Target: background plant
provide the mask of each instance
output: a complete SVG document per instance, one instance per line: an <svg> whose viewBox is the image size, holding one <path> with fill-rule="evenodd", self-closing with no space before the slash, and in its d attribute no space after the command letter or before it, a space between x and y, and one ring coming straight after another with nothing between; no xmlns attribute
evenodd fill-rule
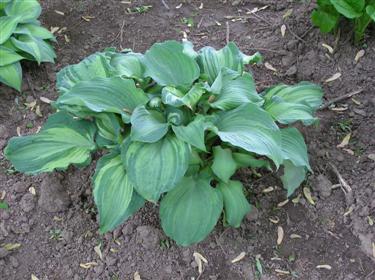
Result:
<svg viewBox="0 0 375 280"><path fill-rule="evenodd" d="M317 0L318 7L312 12L312 21L315 26L319 27L322 32L330 32L336 28L342 17L344 17L354 22L354 39L357 44L363 39L366 29L370 24L375 22L375 0Z"/></svg>
<svg viewBox="0 0 375 280"><path fill-rule="evenodd" d="M310 83L302 83L292 86L278 85L258 94L251 73L245 70L244 64L260 62L260 53L250 56L244 55L233 42L219 50L209 47L205 47L196 52L190 42L167 41L154 44L144 55L130 51L119 53L112 49L91 55L78 64L69 66L60 71L57 76L57 88L60 94L54 105L59 111L51 116L38 134L12 138L5 150L5 154L17 170L29 174L65 169L71 164L82 166L90 164L91 153L97 150L105 150L105 154L97 163L93 182L94 188L93 193L100 217L100 232L105 232L113 229L144 205L145 200L157 203L160 199L160 220L165 233L181 245L188 245L203 240L214 227L223 211L225 225L237 227L251 207L244 194L243 185L232 178L238 168L243 167L277 169L283 165L284 174L281 179L289 197L300 184L310 168L304 139L299 131L289 125L299 120L308 125L315 121L314 112L321 103L322 93L320 87Z"/></svg>
<svg viewBox="0 0 375 280"><path fill-rule="evenodd" d="M56 57L53 49L50 44L50 41L55 41L53 34L43 27L37 19L41 12L41 7L37 0L0 0L0 7L0 82L5 84L19 91L21 90L22 76L22 70L20 61L24 59L28 60L35 61L39 64L42 62L53 62Z"/></svg>

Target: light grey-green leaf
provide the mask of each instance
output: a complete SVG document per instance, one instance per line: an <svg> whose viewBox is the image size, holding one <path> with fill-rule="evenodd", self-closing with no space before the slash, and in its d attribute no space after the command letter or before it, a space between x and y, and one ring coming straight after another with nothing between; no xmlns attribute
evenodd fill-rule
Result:
<svg viewBox="0 0 375 280"><path fill-rule="evenodd" d="M243 219L246 214L251 210L251 206L244 195L242 183L238 181L234 181L230 180L228 183L220 182L218 186L218 190L223 194L224 207L225 219L229 225L236 228L240 226Z"/></svg>
<svg viewBox="0 0 375 280"><path fill-rule="evenodd" d="M294 192L300 185L305 179L306 173L306 168L303 166L296 166L289 160L287 160L283 162L284 168L284 174L281 178L283 185L283 186L287 191L287 195L288 197L294 193Z"/></svg>
<svg viewBox="0 0 375 280"><path fill-rule="evenodd" d="M131 53L117 53L111 56L111 60L110 63L116 70L118 75L123 76L128 78L132 78L136 79L141 80L144 78L144 70L145 72L144 66L141 62L143 55L138 53L134 53L130 52Z"/></svg>
<svg viewBox="0 0 375 280"><path fill-rule="evenodd" d="M193 87L185 94L183 93L177 89L173 87L164 87L162 91L162 102L167 105L170 105L176 107L180 107L184 105L188 107L189 109L193 110L196 105L199 101L202 96L205 92L206 91L206 87L202 84L201 83L197 83L193 85Z"/></svg>
<svg viewBox="0 0 375 280"><path fill-rule="evenodd" d="M169 125L166 121L165 116L160 112L153 110L148 110L143 106L138 106L133 112L131 116L131 125L132 123L131 132L131 137L132 141L137 141L142 142L153 143L159 141L168 131Z"/></svg>
<svg viewBox="0 0 375 280"><path fill-rule="evenodd" d="M87 165L91 159L90 153L96 149L94 141L95 127L92 123L82 120L75 120L63 112L59 112L51 116L42 130L38 134L19 137L14 137L10 139L4 153L6 157L14 166L16 170L29 174L35 174L43 172L50 172L56 169L66 169L70 164Z"/></svg>
<svg viewBox="0 0 375 280"><path fill-rule="evenodd" d="M156 202L162 193L169 191L174 188L184 175L188 167L190 156L190 148L188 144L171 135L167 136L155 143L151 143L133 142L128 145L123 145L122 152L123 160L128 171L129 178L140 195L144 198L150 201Z"/></svg>
<svg viewBox="0 0 375 280"><path fill-rule="evenodd" d="M128 213L128 209L133 195L133 187L128 178L124 167L122 163L120 154L114 152L104 156L98 161L93 181L94 185L93 194L95 203L98 209L100 221L100 232L104 233L113 229L123 222Z"/></svg>
<svg viewBox="0 0 375 280"><path fill-rule="evenodd" d="M32 21L37 19L41 13L41 7L38 1L36 0L13 0L12 2L5 7L5 13L9 16L20 16L21 18L20 22L24 23Z"/></svg>
<svg viewBox="0 0 375 280"><path fill-rule="evenodd" d="M212 230L215 226L219 218L223 208L223 200L220 192L210 186L209 179L188 177L182 179L180 183L163 198L160 204L160 217L162 227L167 236L175 240L178 245L185 246L202 241Z"/></svg>
<svg viewBox="0 0 375 280"><path fill-rule="evenodd" d="M227 148L228 149L224 149L220 146L215 146L214 148L213 146L213 151L214 159L211 168L213 172L218 178L226 183L228 183L228 182L230 178L235 172L237 168L237 164L235 160L233 158L231 149Z"/></svg>
<svg viewBox="0 0 375 280"><path fill-rule="evenodd" d="M311 170L309 163L307 152L307 148L302 135L296 128L285 128L281 130L282 142L282 151L284 160L289 160L296 166L303 166L310 170Z"/></svg>
<svg viewBox="0 0 375 280"><path fill-rule="evenodd" d="M1 33L0 40L0 44L2 44L9 39L9 38L12 34L16 28L21 19L21 17L17 15L18 16L4 16L0 17L0 27Z"/></svg>
<svg viewBox="0 0 375 280"><path fill-rule="evenodd" d="M2 46L0 46L0 67L3 66L7 65L12 64L19 61L23 59L23 57L18 54L13 50Z"/></svg>
<svg viewBox="0 0 375 280"><path fill-rule="evenodd" d="M277 126L267 112L266 112L254 104L249 103L227 112L221 115L220 119L217 123L218 134L222 141L231 143L233 145L242 148L246 150L260 155L264 155L272 159L277 167L283 162L281 147L281 135Z"/></svg>
<svg viewBox="0 0 375 280"><path fill-rule="evenodd" d="M16 63L6 65L4 66L0 66L0 82L5 84L19 91L21 91L22 76L22 70L20 62L14 62Z"/></svg>
<svg viewBox="0 0 375 280"><path fill-rule="evenodd" d="M102 112L115 113L128 117L130 114L137 106L145 104L148 102L148 98L142 90L136 87L134 81L129 79L125 79L118 77L111 78L96 78L89 81L81 81L74 86L67 92L59 97L55 104L59 108L75 113L77 110L76 105L96 113ZM80 107L77 111L81 111Z"/></svg>
<svg viewBox="0 0 375 280"><path fill-rule="evenodd" d="M244 72L243 75L238 74L238 72L231 70L227 68L223 68L220 72L212 86L211 89L216 96L213 103L209 103L211 107L223 110L228 110L233 109L243 104L248 103L253 103L261 105L263 104L263 99L256 91L255 83L253 78L251 74Z"/></svg>
<svg viewBox="0 0 375 280"><path fill-rule="evenodd" d="M76 84L81 81L87 81L91 80L95 78L105 78L113 76L115 71L109 63L110 58L103 53L96 53L89 56L77 64L67 66L57 73L57 77L56 86L61 95L67 92Z"/></svg>
<svg viewBox="0 0 375 280"><path fill-rule="evenodd" d="M146 69L145 75L150 77L160 85L165 86L180 86L186 88L190 86L199 76L199 67L194 59L184 53L183 45L175 41L166 41L162 43L156 43L145 53L143 61Z"/></svg>

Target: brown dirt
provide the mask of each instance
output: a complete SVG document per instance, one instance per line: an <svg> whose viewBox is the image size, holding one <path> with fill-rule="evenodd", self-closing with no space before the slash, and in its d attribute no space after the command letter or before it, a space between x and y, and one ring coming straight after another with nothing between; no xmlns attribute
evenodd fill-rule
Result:
<svg viewBox="0 0 375 280"><path fill-rule="evenodd" d="M98 235L95 210L91 194L90 176L93 172L93 166L79 170L72 168L64 172L32 177L16 173L0 152L0 191L6 191L5 201L11 206L8 211L0 210L0 243L20 243L21 247L4 256L4 251L0 251L0 274L2 279L30 279L32 273L40 279L132 279L136 271L145 279L198 279L198 273L192 254L197 250L209 260L200 279L257 279L256 258L258 254L263 268L261 279L371 279L375 277L372 243L375 239L375 226L369 224L369 219L375 220L375 122L374 118L375 54L375 30L370 30L365 45L358 47L352 46L350 28L346 25L342 30L333 55L328 56L322 42L335 46L335 35L321 35L311 24L308 17L314 5L308 1L282 1L268 0L246 1L204 1L204 8L199 10L200 1L188 1L179 9L175 9L179 1L165 1L172 8L168 10L158 1L133 1L131 5L112 0L85 1L66 1L51 0L43 2L42 22L47 26L67 27L66 32L59 34L56 48L58 59L56 65L37 67L33 64L24 64L24 72L28 74L35 97L24 80L24 93L18 94L5 86L0 87L0 150L4 147L8 138L15 135L18 126L22 134L34 133L51 111L50 106L39 101L40 95L54 100L58 96L54 89L54 73L66 65L76 63L88 55L109 46L132 48L136 51L146 51L154 42L169 39L181 39L182 31L186 31L189 39L199 47L206 45L220 47L225 45L226 32L225 15L245 15L247 10L268 5L268 8L243 21L230 22L230 39L236 42L245 53L262 52L266 60L278 70L276 74L262 66L252 68L259 90L279 82L293 83L306 79L323 84L326 101L358 89L364 89L361 94L338 103L337 107L346 107L346 111L321 110L318 114L321 120L320 125L304 129L314 172L303 185L311 188L317 205L310 205L302 196L299 203L290 203L278 209L277 204L286 198L278 178L272 174L264 174L259 180L245 169L237 175L247 185L250 200L259 207L243 223L239 229L226 229L219 223L214 231L203 243L186 248L178 247L164 235L160 229L156 206L148 205L115 232L102 236ZM339 188L331 191L330 186L339 182L330 165L334 164L341 175L354 190L348 196ZM153 6L148 13L128 15L125 8L149 4ZM32 102L36 98L44 117L39 117L24 106L24 102ZM349 131L353 134L346 151L336 147ZM281 246L276 246L277 226L284 228L285 236ZM338 71L343 74L341 78L328 84L322 82ZM194 19L195 26L189 30L180 20L185 17ZM353 62L355 55L362 48L366 48L366 55L357 63ZM248 253L244 259L233 265L230 261L242 251ZM95 252L93 247L102 243L103 261ZM276 191L264 195L261 190L270 186L279 186ZM87 269L80 267L80 263L97 262L96 266ZM285 37L280 34L281 24L289 25ZM274 269L288 270L291 275L280 275ZM48 200L48 191L58 194L53 201ZM315 268L322 264L331 265L331 270ZM90 22L83 21L81 16L95 16ZM35 187L36 196L30 195L28 187ZM299 234L302 239L290 239L291 233ZM286 19L282 18L290 8L294 12ZM277 225L269 221L271 217L281 220ZM58 15L55 10L63 11L65 16ZM70 42L64 41L64 34L68 36ZM233 7L232 2L242 2Z"/></svg>

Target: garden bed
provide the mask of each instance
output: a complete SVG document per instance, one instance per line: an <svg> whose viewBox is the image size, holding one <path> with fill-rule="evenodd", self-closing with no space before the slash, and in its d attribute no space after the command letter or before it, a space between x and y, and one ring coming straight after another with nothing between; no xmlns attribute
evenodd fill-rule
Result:
<svg viewBox="0 0 375 280"><path fill-rule="evenodd" d="M169 9L159 1L84 1L43 1L42 23L48 27L58 27L56 48L57 65L24 64L23 94L19 94L4 86L0 86L0 149L4 148L10 136L35 133L52 111L46 99L53 100L57 98L54 73L67 65L78 62L88 55L111 46L143 52L156 42L171 39L180 40L185 34L198 48L207 45L223 47L228 39L237 43L243 52L250 54L260 50L267 64L252 67L259 93L262 89L279 82L290 84L305 80L323 84L325 103L352 92L361 92L319 111L320 125L303 128L313 172L303 186L310 188L315 204L309 203L301 189L294 195L300 199L280 205L286 198L281 182L274 174L264 173L259 177L249 170L243 170L237 175L246 186L249 200L256 206L238 229L226 228L220 222L206 240L196 245L184 248L176 245L161 232L158 216L158 206L149 204L116 230L103 236L98 233L98 224L91 192L90 176L94 173L94 164L81 170L71 167L67 171L31 177L15 172L0 152L0 191L5 191L5 200L9 205L9 210L0 210L0 244L18 244L11 252L0 250L0 274L5 279L30 279L32 274L41 279L133 279L136 272L144 279L254 279L262 272L261 279L289 279L297 276L301 279L370 279L374 278L375 244L375 109L375 29L370 29L364 45L354 46L349 26L343 26L339 35L323 35L312 26L309 17L315 5L293 1L260 0L256 1L202 1L186 1L180 6L180 1L165 1ZM202 254L208 261L200 277L193 255L194 251ZM278 226L283 228L284 236L281 246L276 243ZM230 262L242 252L247 253L243 259L235 263ZM350 132L350 142L346 145L337 147ZM361 49L365 49L365 55L355 62L355 57ZM340 180L350 186L350 192L339 186ZM333 55L322 43L334 47ZM326 82L337 73L342 74L339 78ZM285 36L280 33L285 24ZM270 187L275 189L270 192L263 191Z"/></svg>

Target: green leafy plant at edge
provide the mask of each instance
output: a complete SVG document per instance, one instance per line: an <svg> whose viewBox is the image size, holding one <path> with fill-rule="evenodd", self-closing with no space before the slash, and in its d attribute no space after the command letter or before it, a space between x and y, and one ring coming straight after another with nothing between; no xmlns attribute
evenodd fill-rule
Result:
<svg viewBox="0 0 375 280"><path fill-rule="evenodd" d="M28 60L35 61L39 64L42 62L49 62L53 63L56 56L54 51L50 44L51 41L55 41L53 34L43 27L37 19L41 13L41 7L38 1L34 0L0 0L0 82L9 86L21 92L22 75L21 60Z"/></svg>
<svg viewBox="0 0 375 280"><path fill-rule="evenodd" d="M318 7L313 12L311 17L314 25L320 28L321 32L327 33L336 28L339 22L342 17L346 18L354 22L354 40L357 44L363 39L366 29L370 24L375 22L375 0L318 0L317 3Z"/></svg>
<svg viewBox="0 0 375 280"><path fill-rule="evenodd" d="M11 138L5 150L5 155L18 171L30 174L66 169L69 165L86 166L90 163L92 153L98 150L105 151L105 155L98 160L93 178L93 194L100 218L100 232L104 233L117 227L144 205L145 201L160 203L160 214L161 224L166 234L180 245L187 245L201 241L211 232L223 212L225 225L239 227L243 218L251 209L241 182L233 179L234 172L243 167L277 169L282 165L284 174L281 179L289 197L301 183L310 169L306 147L302 134L290 125L298 121L308 125L316 121L313 113L320 106L323 93L319 86L305 82L290 86L282 84L269 88L258 95L252 74L245 70L245 65L260 62L262 56L258 53L251 56L244 55L233 42L219 50L206 46L197 52L189 41L166 41L161 43L156 43L144 54L130 52L116 52L113 48L93 54L77 64L66 67L57 74L57 88L60 95L53 105L59 111L50 116L38 134Z"/></svg>

